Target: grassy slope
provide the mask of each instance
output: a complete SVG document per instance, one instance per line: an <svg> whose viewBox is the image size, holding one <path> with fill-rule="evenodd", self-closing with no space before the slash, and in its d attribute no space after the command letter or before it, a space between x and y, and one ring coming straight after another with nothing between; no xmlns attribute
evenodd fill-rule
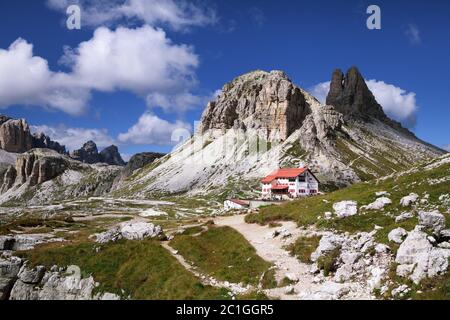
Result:
<svg viewBox="0 0 450 320"><path fill-rule="evenodd" d="M401 227L410 230L417 224L417 219L412 219L399 223L395 223L395 219L384 213L389 213L395 216L405 211L417 211L421 209L427 210L438 209L447 216L447 221L450 225L450 215L449 208L442 205L438 200L440 195L450 193L450 184L448 180L430 186L429 179L438 179L450 176L450 164L448 163L437 168L427 171L420 170L397 176L375 181L362 183L325 195L303 199L287 203L281 206L273 206L262 208L260 212L247 216L247 222L264 224L279 220L295 220L300 226L307 226L314 225L321 229L334 229L340 231L356 232L361 231L370 231L377 225L384 228L378 235L380 242L387 242L387 234L394 228ZM358 206L367 205L375 200L377 191L386 191L391 193L390 198L394 203L386 207L384 211L371 211L344 219L333 219L329 220L319 219L327 211L332 212L332 205L336 202L346 200L353 200L358 202ZM404 208L400 206L400 199L413 191L421 196L429 194L429 204L418 205L414 208Z"/></svg>
<svg viewBox="0 0 450 320"><path fill-rule="evenodd" d="M281 206L273 206L260 209L261 213L248 215L246 221L260 224L273 223L278 220L294 220L301 226L314 226L320 229L332 229L343 232L353 233L363 231L373 231L375 224L384 228L376 233L376 241L389 244L394 253L398 250L398 245L388 242L387 235L393 228L402 227L411 231L418 222L416 217L396 224L394 216L406 211L432 210L437 209L447 217L447 227L450 227L450 207L438 200L441 195L450 193L450 184L448 180L441 179L450 177L450 162L430 170L424 170L422 165L416 170L381 180L357 184L350 187L326 195L294 201ZM411 281L395 276L395 264L392 265L392 273L388 276L398 284L405 283L413 290L403 298L422 299L450 299L450 272L443 276L432 279L426 279L419 285L414 285ZM376 200L376 191L386 191L390 193L389 198L394 202L381 211L369 211L344 219L335 219L327 220L323 219L323 213L328 211L332 212L333 203L344 200L357 200L359 206L368 204ZM318 238L301 238L288 249L303 262L308 262L311 253L318 244ZM410 208L402 208L399 203L401 198L414 191L422 197L425 193L429 194L428 204L417 204ZM431 185L430 180L435 180Z"/></svg>
<svg viewBox="0 0 450 320"><path fill-rule="evenodd" d="M243 236L233 229L228 227L210 227L209 229L198 236L180 235L171 241L171 246L179 251L184 258L192 262L204 272L219 280L256 285L260 282L261 277L266 273L271 266L271 263L265 261L257 255L255 250L247 241Z"/></svg>
<svg viewBox="0 0 450 320"><path fill-rule="evenodd" d="M43 246L31 251L22 253L23 256L29 259L32 265L43 265L49 267L56 265L61 266L78 265L85 276L91 274L100 285L99 292L112 292L120 295L125 298L129 297L134 299L229 299L228 291L203 285L189 272L182 267L158 242L151 240L145 241L123 241L113 244L103 245L97 254L94 249L100 246L94 243L84 242L64 246L58 245L54 246L50 245Z"/></svg>

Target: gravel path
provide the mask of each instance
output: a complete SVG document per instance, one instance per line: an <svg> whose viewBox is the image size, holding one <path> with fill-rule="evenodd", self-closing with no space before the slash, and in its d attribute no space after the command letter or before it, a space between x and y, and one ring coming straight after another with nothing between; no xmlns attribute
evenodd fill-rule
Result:
<svg viewBox="0 0 450 320"><path fill-rule="evenodd" d="M296 258L291 256L284 248L287 245L296 240L299 236L309 233L298 228L294 222L281 222L282 226L274 229L267 226L262 226L255 224L245 224L244 215L236 215L238 216L221 217L214 219L217 226L228 226L233 228L242 234L256 250L258 255L276 266L276 276L277 280L281 280L287 276L297 278L299 282L288 287L265 290L265 292L269 297L285 300L310 299L370 299L371 297L359 283L350 283L342 284L323 279L318 280L314 275L309 272L310 266L301 262ZM270 235L276 230L284 229L293 235L285 240L280 236L274 238ZM292 289L294 290L295 294L286 293Z"/></svg>

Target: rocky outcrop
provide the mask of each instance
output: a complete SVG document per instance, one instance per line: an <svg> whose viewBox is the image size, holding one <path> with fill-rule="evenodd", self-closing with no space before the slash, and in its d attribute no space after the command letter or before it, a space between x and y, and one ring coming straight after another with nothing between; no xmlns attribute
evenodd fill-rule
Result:
<svg viewBox="0 0 450 320"><path fill-rule="evenodd" d="M377 244L374 240L375 230L369 233L363 232L348 236L329 232L324 234L321 239L318 248L311 254L311 260L315 263L310 271L313 273L319 273L322 268L327 268L327 271L334 281L338 283L346 283L350 281L362 281L373 290L380 288L383 280L387 275L391 260L390 248L385 245ZM325 267L323 261L329 261Z"/></svg>
<svg viewBox="0 0 450 320"><path fill-rule="evenodd" d="M261 71L254 71L239 77L224 86L221 93L216 100L209 103L202 117L201 125L199 129L200 133L204 133L208 130L212 129L225 130L233 128L265 130L269 140L284 140L296 130L300 128L303 121L310 111L302 91L292 83L285 73L278 71L267 72Z"/></svg>
<svg viewBox="0 0 450 320"><path fill-rule="evenodd" d="M20 184L27 182L32 186L46 182L60 175L68 168L69 164L68 160L63 156L52 150L44 149L35 149L23 154L17 158L15 171L17 172L16 182Z"/></svg>
<svg viewBox="0 0 450 320"><path fill-rule="evenodd" d="M392 200L387 197L381 197L379 198L378 198L373 202L365 206L362 206L361 209L366 210L380 210L384 208L386 206L392 204Z"/></svg>
<svg viewBox="0 0 450 320"><path fill-rule="evenodd" d="M0 148L6 151L16 153L20 153L25 152L31 149L33 143L31 134L30 129L27 123L24 119L17 120L11 119L5 116L1 116L0 121Z"/></svg>
<svg viewBox="0 0 450 320"><path fill-rule="evenodd" d="M84 144L82 148L74 151L70 153L70 157L75 160L85 163L89 164L104 163L111 165L125 166L125 164L119 152L117 147L113 145L104 149L100 154L98 151L97 145L93 141L89 141Z"/></svg>
<svg viewBox="0 0 450 320"><path fill-rule="evenodd" d="M109 293L95 294L94 290L99 284L95 282L92 276L85 278L81 278L81 270L76 266L71 266L67 268L60 268L54 265L50 270L43 266L39 266L32 268L27 266L27 262L17 257L12 257L8 258L0 258L0 300L120 300L119 296Z"/></svg>
<svg viewBox="0 0 450 320"><path fill-rule="evenodd" d="M5 192L11 188L14 184L16 179L17 173L14 166L9 165L5 166L0 165L0 194L4 193Z"/></svg>
<svg viewBox="0 0 450 320"><path fill-rule="evenodd" d="M356 215L358 212L357 202L353 201L343 201L333 204L333 209L335 213L338 218L344 218Z"/></svg>
<svg viewBox="0 0 450 320"><path fill-rule="evenodd" d="M117 146L112 145L106 148L100 152L101 163L102 162L111 165L125 166L125 162L122 158L120 154Z"/></svg>
<svg viewBox="0 0 450 320"><path fill-rule="evenodd" d="M388 240L398 244L401 244L406 236L408 235L408 232L404 229L399 227L399 228L394 229L388 233Z"/></svg>
<svg viewBox="0 0 450 320"><path fill-rule="evenodd" d="M96 242L101 243L115 242L122 239L133 240L142 240L148 238L164 238L164 234L161 227L150 223L142 222L126 222L118 225L112 228L105 232L94 235L96 239Z"/></svg>
<svg viewBox="0 0 450 320"><path fill-rule="evenodd" d="M409 207L417 201L419 197L418 195L414 193L410 193L409 195L402 198L401 197L400 204L401 206L405 207Z"/></svg>
<svg viewBox="0 0 450 320"><path fill-rule="evenodd" d="M430 238L426 233L422 231L423 226L417 226L414 230L410 232L405 240L398 249L395 261L398 265L396 271L399 276L409 278L417 284L426 277L432 278L437 276L446 272L448 268L448 260L450 256L450 249L445 249L434 247L433 242L435 241L430 242Z"/></svg>
<svg viewBox="0 0 450 320"><path fill-rule="evenodd" d="M420 211L418 215L419 217L419 224L435 234L435 235L439 235L441 231L445 229L446 225L446 221L445 216L440 213L440 212L436 210L431 212Z"/></svg>
<svg viewBox="0 0 450 320"><path fill-rule="evenodd" d="M61 154L67 154L67 152L65 146L59 144L58 142L54 141L48 136L43 133L34 133L32 137L32 147L35 148L45 148L53 150Z"/></svg>

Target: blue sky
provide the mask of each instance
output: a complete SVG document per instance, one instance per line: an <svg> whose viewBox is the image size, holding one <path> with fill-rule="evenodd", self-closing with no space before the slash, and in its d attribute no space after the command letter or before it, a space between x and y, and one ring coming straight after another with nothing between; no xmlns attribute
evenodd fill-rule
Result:
<svg viewBox="0 0 450 320"><path fill-rule="evenodd" d="M13 117L24 117L37 130L42 130L72 148L81 146L84 140L92 138L102 147L115 142L125 156L142 151L170 151L170 135L177 127L191 131L207 103L224 84L240 74L256 69L283 69L296 84L322 97L332 71L336 68L346 69L353 65L358 66L388 114L410 127L420 138L442 147L450 144L448 125L450 121L450 39L450 2L444 0L428 1L368 1L356 0L328 1L246 0L186 1L172 0L117 0L113 1L61 0L38 1L6 0L0 3L0 93L0 111ZM81 6L81 30L67 30L65 9L75 2ZM371 3L381 7L381 30L369 30L366 26L367 8ZM106 47L112 54L103 53Z"/></svg>

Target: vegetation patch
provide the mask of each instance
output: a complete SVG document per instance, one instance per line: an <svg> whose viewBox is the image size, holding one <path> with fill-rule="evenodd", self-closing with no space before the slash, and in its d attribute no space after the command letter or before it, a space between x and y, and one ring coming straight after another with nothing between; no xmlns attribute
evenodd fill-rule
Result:
<svg viewBox="0 0 450 320"><path fill-rule="evenodd" d="M337 269L337 264L340 254L340 249L335 249L329 252L328 252L320 257L317 261L317 265L320 270L323 270L324 276L328 276L332 273L334 273Z"/></svg>
<svg viewBox="0 0 450 320"><path fill-rule="evenodd" d="M262 277L272 265L258 256L255 250L240 233L229 227L212 227L198 236L191 236L181 235L177 236L171 241L170 245L180 253L184 258L192 263L205 273L219 280L245 284L258 285ZM265 282L270 282L270 279L266 279Z"/></svg>
<svg viewBox="0 0 450 320"><path fill-rule="evenodd" d="M151 240L143 241L124 241L100 246L94 243L86 242L67 245L46 245L38 247L33 250L21 254L24 258L28 259L33 266L43 265L49 268L54 265L63 266L76 265L80 267L84 276L92 275L100 285L96 290L100 292L111 292L119 295L124 298L143 300L173 299L177 300L186 299L229 299L228 291L204 285L193 275L182 266L157 241Z"/></svg>
<svg viewBox="0 0 450 320"><path fill-rule="evenodd" d="M287 249L290 253L292 255L296 257L303 263L313 263L310 259L311 255L317 248L320 242L321 236L314 236L310 237L301 237L296 240L296 242L289 245Z"/></svg>

